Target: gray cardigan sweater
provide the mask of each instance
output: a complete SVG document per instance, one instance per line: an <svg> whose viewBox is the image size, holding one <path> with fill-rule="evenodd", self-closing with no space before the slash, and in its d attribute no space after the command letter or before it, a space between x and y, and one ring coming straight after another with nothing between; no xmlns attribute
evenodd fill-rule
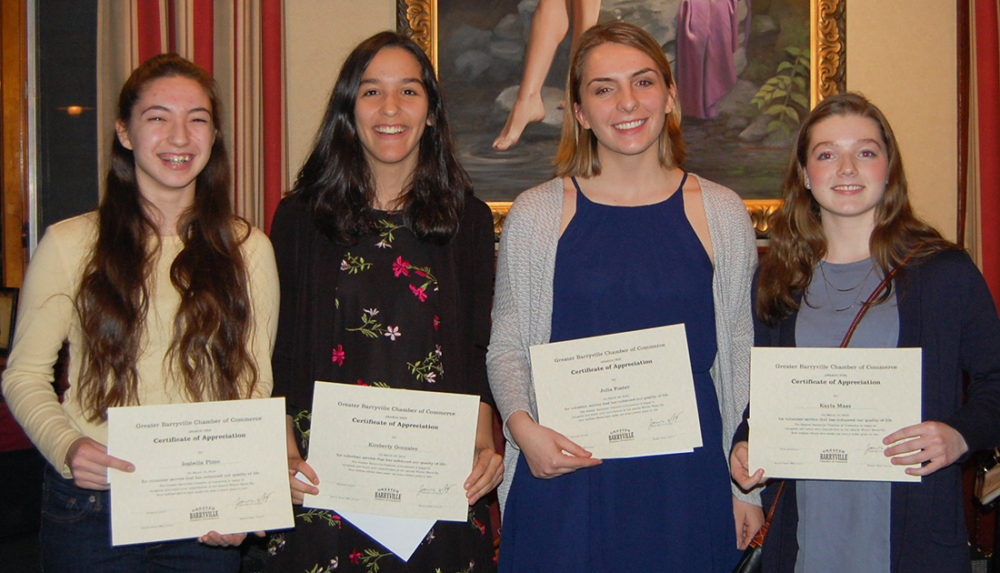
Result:
<svg viewBox="0 0 1000 573"><path fill-rule="evenodd" d="M519 452L505 424L512 413L523 409L537 421L537 410L529 360L529 346L550 342L555 259L560 230L564 179L556 178L524 192L514 202L505 221L499 247L490 344L487 355L489 382L504 423L504 433L507 438L504 461L506 474L499 488L501 508L504 508ZM699 177L714 255L713 291L718 350L711 372L721 411L723 443L719 444L728 460L730 440L741 420L749 395L749 352L754 339L751 312L751 283L757 262L754 233L744 203L732 190ZM760 505L758 494L743 494L734 483L733 492L739 499Z"/></svg>

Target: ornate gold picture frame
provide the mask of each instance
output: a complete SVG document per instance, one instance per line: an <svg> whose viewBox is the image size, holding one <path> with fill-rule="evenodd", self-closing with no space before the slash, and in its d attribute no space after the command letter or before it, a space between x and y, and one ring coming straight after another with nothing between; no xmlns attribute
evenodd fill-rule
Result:
<svg viewBox="0 0 1000 573"><path fill-rule="evenodd" d="M810 4L810 105L814 105L829 95L846 91L846 0L801 0ZM413 38L415 42L424 49L437 67L438 61L438 0L397 0L397 29ZM745 203L758 233L767 234L767 217L781 204L781 199L745 199ZM498 233L511 202L490 202Z"/></svg>

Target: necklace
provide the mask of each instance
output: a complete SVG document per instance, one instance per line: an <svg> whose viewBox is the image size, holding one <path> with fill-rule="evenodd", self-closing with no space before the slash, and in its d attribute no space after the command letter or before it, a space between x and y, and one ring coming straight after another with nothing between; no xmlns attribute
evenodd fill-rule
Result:
<svg viewBox="0 0 1000 573"><path fill-rule="evenodd" d="M834 301L834 296L830 289L832 289L838 293L851 293L859 289L869 278L874 270L874 265L870 266L868 271L854 286L840 287L832 283L828 278L825 271L826 261L819 261L820 272L823 279L828 299L835 312L844 312L861 303L856 293L851 299L846 306L838 307Z"/></svg>

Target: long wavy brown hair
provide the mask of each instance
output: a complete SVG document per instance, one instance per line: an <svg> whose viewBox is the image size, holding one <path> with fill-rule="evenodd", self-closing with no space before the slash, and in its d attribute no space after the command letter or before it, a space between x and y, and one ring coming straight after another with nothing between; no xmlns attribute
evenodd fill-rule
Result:
<svg viewBox="0 0 1000 573"><path fill-rule="evenodd" d="M898 267L897 282L905 276L904 260L908 255L907 265L917 264L922 258L939 251L957 249L956 245L942 238L939 232L913 215L908 196L908 188L898 144L891 126L880 109L859 93L845 93L828 97L816 106L800 126L795 147L783 181L783 206L770 218L770 248L761 261L756 302L756 311L760 319L771 325L799 308L798 299L808 286L815 266L827 252L827 241L822 229L819 205L803 181L812 131L815 125L829 117L851 115L870 119L878 125L888 157L888 178L885 192L875 211L875 226L870 238L870 253L884 276L893 268ZM880 302L891 296L891 285L880 297Z"/></svg>
<svg viewBox="0 0 1000 573"><path fill-rule="evenodd" d="M178 233L184 245L170 267L170 280L182 300L173 321L173 334L164 365L181 384L191 401L235 399L250 396L258 378L257 364L247 348L252 328L247 272L240 246L250 233L250 225L234 216L230 199L230 172L226 149L220 134L220 108L214 80L206 71L176 54L161 54L146 61L132 73L120 92L117 118L127 126L143 90L155 79L180 76L196 81L208 94L216 136L208 163L196 178L194 203L178 222ZM75 302L82 329L81 367L78 396L91 421L106 419L108 406L137 405L139 380L136 364L145 340L145 324L149 303L149 283L162 243L148 211L151 207L138 190L134 154L113 137L111 163L106 180L106 190L98 209L98 237L86 266Z"/></svg>
<svg viewBox="0 0 1000 573"><path fill-rule="evenodd" d="M598 142L592 131L584 128L577 119L575 110L581 103L581 93L584 70L587 58L593 49L605 43L615 43L637 49L651 58L659 71L668 90L676 86L669 63L664 54L663 49L651 35L641 28L626 22L614 21L589 28L580 37L571 59L567 84L567 92L570 102L564 112L561 136L555 162L557 175L589 177L598 175L602 172L597 150ZM680 107L675 96L674 108L667 115L657 143L659 163L664 167L682 166L686 158L686 150L680 127L681 115Z"/></svg>

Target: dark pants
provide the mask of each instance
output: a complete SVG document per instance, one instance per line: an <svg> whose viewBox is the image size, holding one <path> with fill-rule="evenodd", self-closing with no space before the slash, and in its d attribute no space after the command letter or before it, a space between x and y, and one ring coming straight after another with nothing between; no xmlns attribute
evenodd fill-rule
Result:
<svg viewBox="0 0 1000 573"><path fill-rule="evenodd" d="M220 548L203 545L194 540L186 540L111 547L109 492L83 489L56 473L51 467L46 466L42 498L41 549L43 570L52 572L109 573L214 572L238 572L240 563L240 554L238 548Z"/></svg>

